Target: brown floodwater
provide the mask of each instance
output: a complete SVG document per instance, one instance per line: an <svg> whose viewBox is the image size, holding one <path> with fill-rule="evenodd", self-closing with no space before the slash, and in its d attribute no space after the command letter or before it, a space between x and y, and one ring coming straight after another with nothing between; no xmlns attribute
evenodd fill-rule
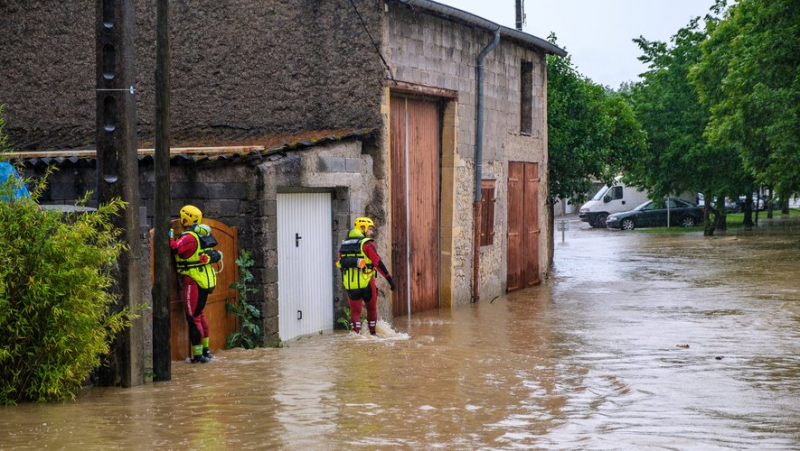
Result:
<svg viewBox="0 0 800 451"><path fill-rule="evenodd" d="M574 221L564 244L557 234L553 275L541 286L454 309L396 318L392 324L380 323L377 339L337 331L289 342L285 348L223 351L208 365L173 364L173 380L129 389L95 388L84 393L73 403L0 407L0 449L412 449L800 449L800 218L778 220L753 232L705 238L699 233L660 235L591 229Z"/></svg>

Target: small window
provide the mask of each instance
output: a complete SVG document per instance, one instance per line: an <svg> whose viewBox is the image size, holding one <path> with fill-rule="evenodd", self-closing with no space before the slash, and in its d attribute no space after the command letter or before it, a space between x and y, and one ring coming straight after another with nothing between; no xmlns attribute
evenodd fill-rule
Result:
<svg viewBox="0 0 800 451"><path fill-rule="evenodd" d="M495 191L495 180L483 180L481 184L481 230L480 245L483 246L493 245L493 238L495 233L494 228L494 213L496 200Z"/></svg>
<svg viewBox="0 0 800 451"><path fill-rule="evenodd" d="M524 60L521 65L521 83L520 96L521 102L520 121L520 133L524 135L531 135L532 131L533 113L533 64Z"/></svg>
<svg viewBox="0 0 800 451"><path fill-rule="evenodd" d="M621 186L616 186L612 188L610 193L611 197L612 200L616 200L624 198L623 197L623 187Z"/></svg>

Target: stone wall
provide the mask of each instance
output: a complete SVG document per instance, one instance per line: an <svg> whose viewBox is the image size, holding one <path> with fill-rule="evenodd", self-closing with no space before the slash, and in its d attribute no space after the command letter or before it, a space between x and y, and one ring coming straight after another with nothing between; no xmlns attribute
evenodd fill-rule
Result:
<svg viewBox="0 0 800 451"><path fill-rule="evenodd" d="M264 293L265 328L267 341L277 341L279 287L278 283L277 194L281 192L301 192L318 191L331 192L333 199L333 241L334 247L331 251L331 262L335 261L339 245L346 237L356 217L369 214L376 223L378 236L376 240L379 254L386 255L387 243L379 238L387 229L385 216L368 211L376 194L373 159L367 152L362 152L362 143L357 141L321 146L260 164L257 169L260 195L252 219L256 241L266 243L255 258L256 264L254 273L261 282L260 291ZM344 316L343 309L348 306L346 294L342 286L339 272L332 264L331 269L333 274L336 318ZM391 318L391 307L387 292L379 288L379 318Z"/></svg>
<svg viewBox="0 0 800 451"><path fill-rule="evenodd" d="M456 140L457 148L453 229L460 233L453 233L453 300L456 304L469 302L472 294L473 215L475 166L475 142L477 107L477 56L491 41L494 35L489 31L459 24L391 3L384 39L386 52L396 80L412 84L457 91L458 112ZM507 207L507 174L509 161L538 162L540 171L540 187L539 210L541 237L540 266L543 272L547 269L547 238L549 230L545 200L547 179L546 122L546 71L544 54L521 46L514 42L501 39L500 43L485 58L483 172L482 179L496 179L497 203L495 207L495 243L481 248L481 297L498 296L506 291ZM530 134L521 134L520 127L522 62L531 62L533 67L533 126Z"/></svg>
<svg viewBox="0 0 800 451"><path fill-rule="evenodd" d="M235 137L260 131L269 133L379 126L380 91L385 69L349 0L283 0L275 1L241 0L226 3L215 0L173 0L171 4L171 116L174 139L195 140L202 130L221 137L214 145L229 135ZM95 140L95 1L9 0L0 3L0 105L5 105L6 127L17 150L38 150L91 145ZM156 0L135 0L135 19L137 111L140 141L153 139ZM373 37L380 38L382 2L374 0L354 0Z"/></svg>
<svg viewBox="0 0 800 451"><path fill-rule="evenodd" d="M380 255L385 255L390 244L379 238L387 230L385 214L370 207L381 203L382 197L376 193L372 156L365 152L361 141L343 141L288 153L272 155L256 166L245 161L173 159L171 167L171 217L178 217L180 208L187 203L198 206L205 216L238 228L239 249L252 250L255 265L251 270L255 277L254 288L259 289L252 300L263 312L266 343L274 344L278 341L277 216L277 192L325 191L333 194L333 246L330 250L331 262L335 261L339 245L346 236L355 218L368 213L375 220L378 232L377 246ZM49 179L50 188L44 195L44 203L72 203L94 188L95 170L92 160L63 161ZM152 160L140 161L140 180L142 233L145 237L145 249L140 252L143 269L149 267L149 230L153 225L155 175ZM342 288L338 270L332 265L331 270L334 275L334 292L337 299L335 317L341 317L347 304L346 292ZM379 283L379 313L382 318L391 318L391 306L384 284ZM148 364L151 358L152 321L145 314L143 346ZM151 304L149 271L142 271L141 303ZM24 170L24 176L42 176L45 165L29 166Z"/></svg>

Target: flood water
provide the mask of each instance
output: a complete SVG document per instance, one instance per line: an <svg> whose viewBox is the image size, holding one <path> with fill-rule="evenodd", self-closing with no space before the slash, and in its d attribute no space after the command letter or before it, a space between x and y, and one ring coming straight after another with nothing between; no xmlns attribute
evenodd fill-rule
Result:
<svg viewBox="0 0 800 451"><path fill-rule="evenodd" d="M555 268L550 279L538 287L451 310L424 313L379 324L378 339L337 332L290 341L285 348L223 351L208 365L173 364L173 380L129 389L92 389L70 404L0 407L0 449L351 449L800 449L800 217L752 233L705 238L699 233L660 235L590 229L575 222L562 245L560 231L556 236Z"/></svg>

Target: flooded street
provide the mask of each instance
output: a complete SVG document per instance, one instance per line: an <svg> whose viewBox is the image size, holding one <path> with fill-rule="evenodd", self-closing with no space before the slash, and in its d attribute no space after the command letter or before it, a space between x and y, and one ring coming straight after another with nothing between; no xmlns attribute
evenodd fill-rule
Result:
<svg viewBox="0 0 800 451"><path fill-rule="evenodd" d="M223 351L208 366L173 362L173 381L128 389L93 389L73 403L0 407L0 449L194 449L434 449L800 449L800 217L782 222L783 227L763 227L750 234L704 238L700 232L662 235L589 229L574 222L563 245L557 234L553 275L539 287L447 311L429 312L380 324L378 339L337 332L289 342L285 348Z"/></svg>

